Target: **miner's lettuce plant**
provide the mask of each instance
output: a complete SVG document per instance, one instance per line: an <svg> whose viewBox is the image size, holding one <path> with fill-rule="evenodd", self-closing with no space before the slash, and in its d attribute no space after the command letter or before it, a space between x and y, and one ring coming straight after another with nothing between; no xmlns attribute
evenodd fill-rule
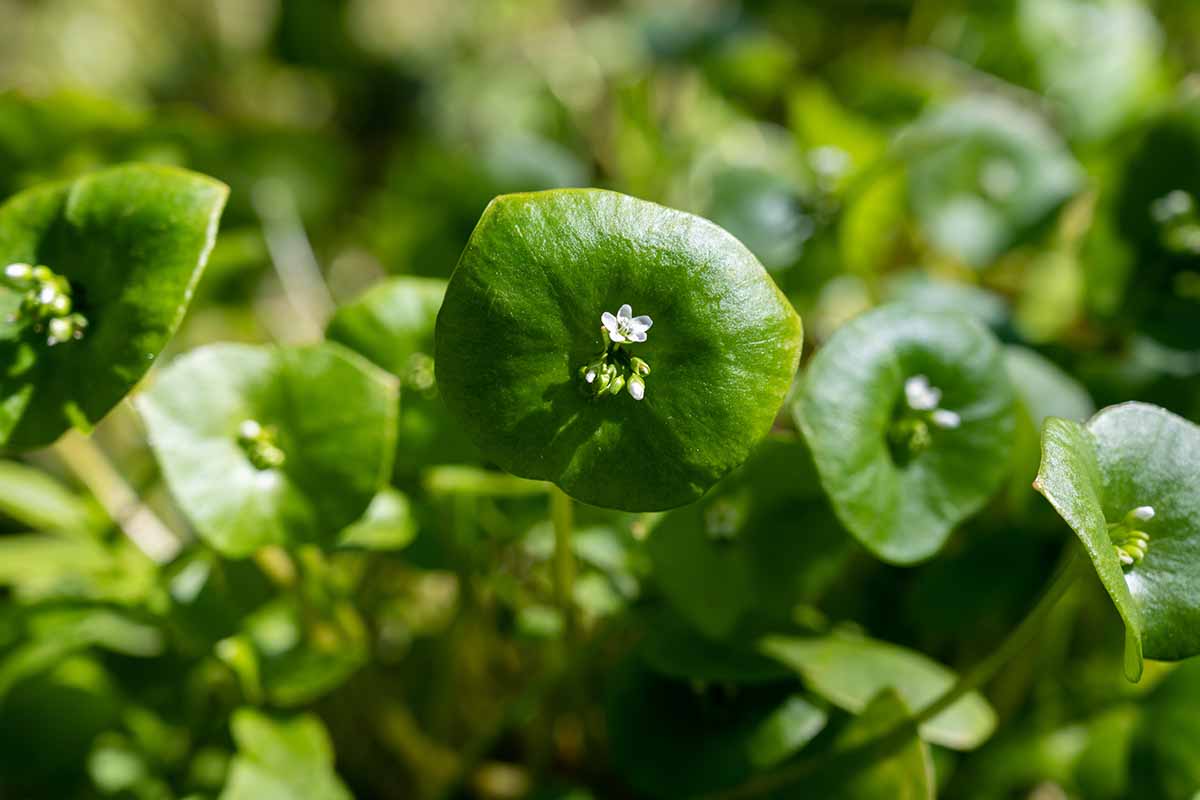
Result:
<svg viewBox="0 0 1200 800"><path fill-rule="evenodd" d="M485 209L449 281L408 277L384 282L336 310L319 342L274 345L210 344L179 355L137 387L180 323L212 247L227 190L215 181L179 170L129 165L21 193L0 208L0 344L9 357L0 390L0 443L14 453L53 443L77 469L95 455L69 427L86 433L130 393L172 499L198 541L155 551L145 531L169 528L148 508L124 508L100 482L91 485L105 509L163 569L162 603L172 610L172 628L99 607L72 611L52 646L37 643L38 615L20 623L27 642L0 663L0 698L67 654L98 648L130 658L161 656L170 630L224 676L235 702L222 798L351 796L333 769L328 733L314 716L268 714L317 702L366 667L371 633L349 591L373 562L412 545L432 517L450 520L449 549L465 574L490 569L478 525L501 536L519 520L533 521L527 553L552 563L553 603L521 607L513 623L526 638L562 643L556 673L501 725L516 724L573 679L604 641L587 641L598 620L624 613L635 631L607 681L606 726L611 759L626 782L648 797L752 797L820 788L823 797L931 797L936 789L935 753L979 749L994 735L999 715L980 690L1037 637L1071 588L1094 572L1125 624L1127 678L1140 680L1145 658L1171 662L1199 654L1200 432L1192 423L1145 402L1094 410L1073 380L1034 351L1000 342L986 297L969 302L915 284L838 328L800 370L802 321L759 260L731 234L706 219L613 192L587 189L500 195ZM937 559L966 521L1013 490L1013 481L1032 481L1066 523L1055 528L1062 561L1025 619L960 674L922 653L831 622L818 607L845 592L848 570L876 559L898 569ZM931 184L954 180L960 151L930 155L915 143L966 127L984 149L1015 150L1016 172L992 175L993 208L977 222L997 231L979 246L997 249L1069 193L1077 174L1054 143L988 127L994 108L951 109L910 134L917 206L936 235L958 211L922 201ZM0 475L4 514L49 531L96 527L98 512L37 471L10 463ZM110 548L33 535L27 545L79 568L129 579ZM102 784L120 792L134 744L115 737L93 750ZM1162 752L1153 722L1139 721L1128 746ZM1157 688L1146 721L1164 714L1181 671ZM663 603L651 610L633 608L647 575Z"/></svg>

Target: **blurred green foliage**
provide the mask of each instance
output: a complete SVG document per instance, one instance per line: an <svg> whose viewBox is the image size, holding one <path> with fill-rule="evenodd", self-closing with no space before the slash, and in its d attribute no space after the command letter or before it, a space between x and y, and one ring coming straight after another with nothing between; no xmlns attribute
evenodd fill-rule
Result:
<svg viewBox="0 0 1200 800"><path fill-rule="evenodd" d="M794 760L825 796L866 797L1194 799L1200 787L1200 663L1148 663L1140 685L1122 679L1122 622L1090 575L1052 612L1039 639L975 697L969 751L915 731L851 780L823 755L887 730L925 696L876 650L939 683L983 658L1023 614L1073 534L1033 492L1041 420L1052 413L1083 421L1094 407L1137 398L1200 420L1200 7L1190 0L629 0L595 3L534 0L0 0L0 197L128 160L184 167L215 176L232 188L216 247L167 358L217 340L293 346L328 337L396 376L402 398L390 487L313 484L347 509L313 535L327 546L257 547L251 559L227 558L175 506L136 417L122 404L99 424L93 438L145 506L114 507L78 438L0 462L0 798L218 799L335 798L681 798L716 793ZM572 186L611 188L713 218L751 248L806 321L808 357L848 321L887 300L968 313L1000 339L1017 403L1011 455L1001 488L954 528L934 559L904 569L879 562L838 524L788 413L747 464L697 504L656 516L576 507L571 593L556 599L549 487L491 470L446 412L432 380L432 327L445 281L487 202L497 193ZM128 536L139 507L151 509L178 538L171 557L151 558ZM838 642L864 674L787 661L788 642ZM391 460L391 441L357 442L374 467ZM374 410L395 415L390 395Z"/></svg>

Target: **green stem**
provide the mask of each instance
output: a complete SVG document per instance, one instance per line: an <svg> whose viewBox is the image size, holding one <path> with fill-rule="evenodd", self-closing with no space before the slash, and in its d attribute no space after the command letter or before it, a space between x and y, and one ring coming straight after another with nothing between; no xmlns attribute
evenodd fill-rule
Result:
<svg viewBox="0 0 1200 800"><path fill-rule="evenodd" d="M856 770L865 758L884 758L903 745L921 724L937 716L963 697L986 683L1008 662L1028 647L1055 606L1086 570L1088 561L1080 557L1073 545L1070 553L1062 562L1041 598L1026 616L988 656L965 673L945 692L908 719L876 738L852 748L798 761L774 773L762 775L728 791L709 796L709 800L727 800L756 796L776 791L804 780L819 768Z"/></svg>
<svg viewBox="0 0 1200 800"><path fill-rule="evenodd" d="M141 499L95 442L77 431L71 431L60 439L53 447L54 452L64 465L73 472L114 522L143 553L158 563L166 563L177 555L183 544L181 538L164 523Z"/></svg>
<svg viewBox="0 0 1200 800"><path fill-rule="evenodd" d="M563 618L565 637L568 642L575 637L577 623L574 607L573 594L576 569L575 560L572 548L573 512L572 499L555 486L550 492L550 514L554 531L553 573L556 602Z"/></svg>
<svg viewBox="0 0 1200 800"><path fill-rule="evenodd" d="M1008 662L1025 650L1038 633L1053 609L1081 575L1086 567L1087 561L1079 557L1074 547L1060 566L1050 584L1038 602L1004 641L985 658L961 676L949 690L918 712L914 719L918 725L928 721L948 708L964 696L985 684Z"/></svg>

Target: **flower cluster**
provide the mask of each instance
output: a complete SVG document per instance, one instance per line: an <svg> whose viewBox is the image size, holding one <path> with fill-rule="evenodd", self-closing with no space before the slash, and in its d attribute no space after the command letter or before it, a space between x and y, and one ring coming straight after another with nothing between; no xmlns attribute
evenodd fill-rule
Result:
<svg viewBox="0 0 1200 800"><path fill-rule="evenodd" d="M1108 531L1116 553L1123 567L1131 567L1139 563L1144 559L1149 548L1150 538L1148 533L1140 529L1142 524L1151 521L1155 516L1155 509L1147 505L1137 507L1128 512L1120 522L1108 524Z"/></svg>
<svg viewBox="0 0 1200 800"><path fill-rule="evenodd" d="M579 374L584 386L594 397L619 395L623 389L633 398L640 401L644 398L646 389L645 377L650 374L650 366L643 360L630 354L622 345L646 342L647 332L654 323L650 316L642 315L634 318L630 304L623 304L615 315L605 311L601 316L601 332L607 335L608 341L604 353L590 363L580 368Z"/></svg>
<svg viewBox="0 0 1200 800"><path fill-rule="evenodd" d="M929 412L929 419L935 426L945 429L957 429L961 423L961 417L955 412L939 408L942 395L941 390L931 385L926 375L918 374L907 379L904 386L906 402L911 410L919 412Z"/></svg>
<svg viewBox="0 0 1200 800"><path fill-rule="evenodd" d="M252 419L246 419L239 427L237 439L240 446L254 467L259 470L276 469L283 466L287 456L278 444L278 430L272 425L263 425Z"/></svg>
<svg viewBox="0 0 1200 800"><path fill-rule="evenodd" d="M36 333L46 332L48 345L53 346L59 343L82 338L87 321L81 314L73 310L73 301L70 283L66 278L56 274L46 266L35 266L25 263L11 263L4 268L0 283L24 294L16 317L9 321L28 320Z"/></svg>

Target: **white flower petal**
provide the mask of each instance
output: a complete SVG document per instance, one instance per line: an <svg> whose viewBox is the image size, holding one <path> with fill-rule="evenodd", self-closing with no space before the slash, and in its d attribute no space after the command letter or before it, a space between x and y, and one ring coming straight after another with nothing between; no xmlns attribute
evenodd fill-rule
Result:
<svg viewBox="0 0 1200 800"><path fill-rule="evenodd" d="M648 315L642 315L631 319L635 329L646 330L650 329L653 324L653 320Z"/></svg>
<svg viewBox="0 0 1200 800"><path fill-rule="evenodd" d="M629 339L634 342L645 342L647 339L647 333L643 330L632 330L629 335Z"/></svg>
<svg viewBox="0 0 1200 800"><path fill-rule="evenodd" d="M631 381L626 385L631 396L636 400L642 400L644 396L645 386L643 382L639 381Z"/></svg>
<svg viewBox="0 0 1200 800"><path fill-rule="evenodd" d="M605 328L610 331L614 331L617 330L617 320L610 312L604 312L601 316L602 323Z"/></svg>
<svg viewBox="0 0 1200 800"><path fill-rule="evenodd" d="M609 334L610 338L613 342L620 343L627 341L624 335L619 332L615 330L610 329Z"/></svg>
<svg viewBox="0 0 1200 800"><path fill-rule="evenodd" d="M1139 521L1144 522L1152 520L1155 516L1155 510L1150 506L1139 506L1131 511L1130 514L1133 518Z"/></svg>
<svg viewBox="0 0 1200 800"><path fill-rule="evenodd" d="M629 319L632 315L632 309L630 304L624 304L619 308L617 316L620 318L624 318Z"/></svg>
<svg viewBox="0 0 1200 800"><path fill-rule="evenodd" d="M961 419L960 415L952 411L943 409L939 409L933 412L931 418L935 425L944 429L955 429L959 427L961 423Z"/></svg>
<svg viewBox="0 0 1200 800"><path fill-rule="evenodd" d="M931 386L927 377L923 374L913 376L907 379L904 386L906 401L911 409L924 411L936 408L941 398L941 391L935 387Z"/></svg>
<svg viewBox="0 0 1200 800"><path fill-rule="evenodd" d="M586 373L584 377L586 382L590 384L594 382L597 376L596 371L589 369Z"/></svg>

